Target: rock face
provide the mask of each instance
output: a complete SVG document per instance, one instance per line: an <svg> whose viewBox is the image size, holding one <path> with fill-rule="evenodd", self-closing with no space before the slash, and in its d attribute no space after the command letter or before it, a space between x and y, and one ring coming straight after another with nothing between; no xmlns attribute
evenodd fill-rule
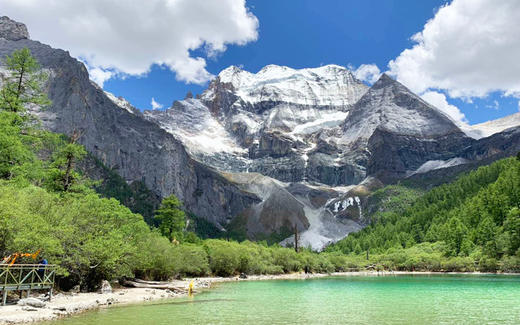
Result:
<svg viewBox="0 0 520 325"><path fill-rule="evenodd" d="M11 20L8 16L0 17L0 37L11 41L15 41L23 39L29 39L29 34L27 29L25 25L21 23Z"/></svg>
<svg viewBox="0 0 520 325"><path fill-rule="evenodd" d="M107 166L114 169L129 183L141 181L159 196L164 197L173 193L183 201L187 210L213 223L223 230L236 218L244 219L247 235L252 238L296 228L300 234L300 245L318 249L364 227L369 221L363 213L370 192L384 185L414 175L421 175L452 166L470 165L479 160L490 161L520 151L520 128L515 128L478 140L467 136L444 114L384 74L370 89L343 67L332 65L311 69L299 69L270 65L253 74L233 66L223 70L202 94L175 102L168 110L140 112L124 99L104 91L90 81L86 68L66 52L28 39L26 26L0 17L0 57L10 54L17 49L28 47L50 76L46 91L54 104L45 110L36 110L45 127L53 131L68 134L76 130L81 132L80 142ZM510 126L516 119L495 124ZM282 242L290 245L292 236Z"/></svg>

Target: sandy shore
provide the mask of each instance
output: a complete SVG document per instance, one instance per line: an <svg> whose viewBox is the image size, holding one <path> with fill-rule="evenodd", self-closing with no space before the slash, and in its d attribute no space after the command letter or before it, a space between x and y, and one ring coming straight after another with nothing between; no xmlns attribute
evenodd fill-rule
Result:
<svg viewBox="0 0 520 325"><path fill-rule="evenodd" d="M0 324L13 324L37 322L56 319L98 308L108 308L115 305L135 304L147 301L152 301L187 296L183 293L176 293L169 290L150 289L140 288L124 288L120 289L114 289L112 293L108 294L92 293L59 293L54 296L51 302L47 302L46 306L42 308L37 308L15 305L0 306ZM171 282L176 287L188 288L190 282L194 280L194 289L199 292L203 289L210 288L213 283L236 281L242 281L308 279L325 277L330 276L373 276L447 274L485 274L483 273L464 273L456 272L450 273L428 272L388 272L364 271L362 272L346 272L327 274L309 274L299 273L276 275L252 275L243 280L238 277L221 278L223 277L188 278Z"/></svg>
<svg viewBox="0 0 520 325"><path fill-rule="evenodd" d="M168 290L137 288L122 288L120 289L113 289L112 293L105 294L95 293L59 293L54 296L51 302L47 302L45 307L41 308L35 308L26 306L12 305L0 306L0 324L13 324L37 322L56 319L98 308L106 308L116 305L135 304L150 301L180 297L187 295L183 293L178 293ZM194 281L194 288L199 290L210 286L211 282L204 279ZM187 288L191 279L189 280L171 282L176 286Z"/></svg>

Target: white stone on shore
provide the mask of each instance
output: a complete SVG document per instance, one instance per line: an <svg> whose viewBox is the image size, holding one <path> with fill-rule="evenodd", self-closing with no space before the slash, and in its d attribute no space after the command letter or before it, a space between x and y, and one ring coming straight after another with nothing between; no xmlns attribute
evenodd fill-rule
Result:
<svg viewBox="0 0 520 325"><path fill-rule="evenodd" d="M29 306L37 308L41 308L45 307L46 303L41 300L36 298L27 298L23 299L20 299L17 303L18 305L25 306Z"/></svg>
<svg viewBox="0 0 520 325"><path fill-rule="evenodd" d="M107 280L103 280L101 285L101 289L100 293L103 294L113 293L112 292L112 288L110 284Z"/></svg>

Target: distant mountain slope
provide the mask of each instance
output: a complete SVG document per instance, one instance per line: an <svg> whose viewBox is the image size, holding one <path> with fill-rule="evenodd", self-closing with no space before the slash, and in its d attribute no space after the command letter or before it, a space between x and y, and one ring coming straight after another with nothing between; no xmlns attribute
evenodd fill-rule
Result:
<svg viewBox="0 0 520 325"><path fill-rule="evenodd" d="M520 112L495 120L493 120L471 126L469 133L472 136L479 139L481 138L488 137L492 135L503 131L507 129L520 126Z"/></svg>
<svg viewBox="0 0 520 325"><path fill-rule="evenodd" d="M437 109L427 103L404 86L384 73L380 78L354 106L351 111L343 126L342 142L354 146L358 141L362 141L366 144L377 128L382 130L407 136L414 136L420 138L432 138L456 133L460 138L464 135L457 126L445 115Z"/></svg>

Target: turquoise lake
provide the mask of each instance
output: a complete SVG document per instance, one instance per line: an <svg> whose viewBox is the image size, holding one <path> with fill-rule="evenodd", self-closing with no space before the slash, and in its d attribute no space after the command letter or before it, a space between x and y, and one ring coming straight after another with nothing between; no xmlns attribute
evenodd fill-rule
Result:
<svg viewBox="0 0 520 325"><path fill-rule="evenodd" d="M138 305L115 307L85 313L50 323L68 325L91 324L279 324L520 324L520 277L495 275L417 275L413 276L367 276L333 277L305 280L246 281L217 284L214 288L189 298L175 299Z"/></svg>

